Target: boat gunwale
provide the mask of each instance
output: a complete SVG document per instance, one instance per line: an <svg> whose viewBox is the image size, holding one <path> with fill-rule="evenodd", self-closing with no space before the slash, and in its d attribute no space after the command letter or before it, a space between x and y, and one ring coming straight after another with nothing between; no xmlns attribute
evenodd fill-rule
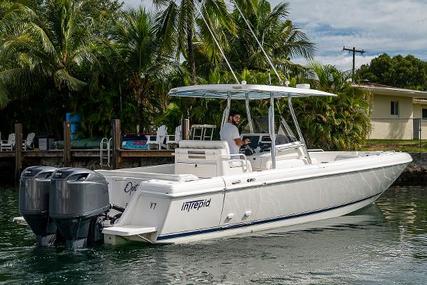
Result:
<svg viewBox="0 0 427 285"><path fill-rule="evenodd" d="M362 172L366 171L379 169L383 168L387 168L400 165L404 165L404 169L413 159L405 162L393 163L386 164L378 166L347 170L337 171L333 173L323 173L301 177L288 177L284 179L277 179L270 182L255 183L240 185L224 185L224 187L216 187L211 190L207 189L190 192L172 193L164 193L152 191L141 190L141 194L142 193L172 198L177 198L198 195L208 194L229 191L238 191L251 189L263 186L280 184L290 182L308 180L314 178L329 177L349 173ZM272 172L284 171L282 169L269 170ZM197 180L195 181L190 181L185 183L197 182L200 180ZM146 181L143 181L143 183L150 183L150 180ZM294 168L292 170L302 169L300 168ZM245 174L245 178L246 180L248 174ZM211 178L202 179L201 180L206 180ZM321 167L324 169L325 167Z"/></svg>

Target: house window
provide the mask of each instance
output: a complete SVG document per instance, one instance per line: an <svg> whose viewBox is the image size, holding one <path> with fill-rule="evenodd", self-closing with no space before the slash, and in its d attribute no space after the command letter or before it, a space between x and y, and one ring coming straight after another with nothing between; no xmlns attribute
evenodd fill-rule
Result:
<svg viewBox="0 0 427 285"><path fill-rule="evenodd" d="M399 106L398 101L391 101L391 115L399 115Z"/></svg>
<svg viewBox="0 0 427 285"><path fill-rule="evenodd" d="M422 109L422 119L427 119L427 109Z"/></svg>

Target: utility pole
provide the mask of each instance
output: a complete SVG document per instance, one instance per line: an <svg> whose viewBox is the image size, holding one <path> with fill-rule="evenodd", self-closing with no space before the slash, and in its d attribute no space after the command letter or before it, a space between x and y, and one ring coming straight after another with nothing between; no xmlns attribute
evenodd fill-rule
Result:
<svg viewBox="0 0 427 285"><path fill-rule="evenodd" d="M355 47L351 48L346 48L344 45L343 50L344 51L348 51L352 52L353 56L353 60L352 73L352 81L354 84L355 68L355 54L358 53L362 54L366 52L363 50L357 50Z"/></svg>

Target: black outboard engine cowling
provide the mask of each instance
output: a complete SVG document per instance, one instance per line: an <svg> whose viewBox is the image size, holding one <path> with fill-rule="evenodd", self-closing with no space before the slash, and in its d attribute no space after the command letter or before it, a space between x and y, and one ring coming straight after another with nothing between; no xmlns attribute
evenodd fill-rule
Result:
<svg viewBox="0 0 427 285"><path fill-rule="evenodd" d="M54 219L59 231L66 241L66 247L73 249L81 248L86 246L103 238L101 233L102 227L102 218L110 208L108 190L108 184L105 178L101 174L87 169L75 168L60 168L52 175L49 197L49 216Z"/></svg>
<svg viewBox="0 0 427 285"><path fill-rule="evenodd" d="M19 190L19 208L20 212L37 237L38 245L43 246L49 246L54 244L56 239L56 233L57 229L55 224L49 216L49 193L51 176L57 168L46 166L33 166L25 169L21 174Z"/></svg>

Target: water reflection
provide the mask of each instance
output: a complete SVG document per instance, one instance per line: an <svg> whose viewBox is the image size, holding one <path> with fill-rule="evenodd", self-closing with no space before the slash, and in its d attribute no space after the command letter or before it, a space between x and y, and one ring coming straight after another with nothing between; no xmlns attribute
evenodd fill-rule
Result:
<svg viewBox="0 0 427 285"><path fill-rule="evenodd" d="M412 234L423 233L427 233L427 189L420 187L395 187L392 191L388 191L387 194L386 199L382 199L377 202L377 205L382 209L385 218L388 222L393 224Z"/></svg>
<svg viewBox="0 0 427 285"><path fill-rule="evenodd" d="M427 226L426 222L427 208L427 189L416 187L397 188L393 187L375 205L347 216L320 222L251 235L184 245L152 246L131 245L118 247L102 246L74 253L61 249L41 249L34 247L35 239L30 230L11 224L11 217L17 215L17 193L13 191L0 191L1 204L3 209L0 213L1 234L0 239L0 283L19 284L27 282L57 284L69 283L76 284L213 284L310 284L314 283L329 284L424 284L427 273Z"/></svg>

